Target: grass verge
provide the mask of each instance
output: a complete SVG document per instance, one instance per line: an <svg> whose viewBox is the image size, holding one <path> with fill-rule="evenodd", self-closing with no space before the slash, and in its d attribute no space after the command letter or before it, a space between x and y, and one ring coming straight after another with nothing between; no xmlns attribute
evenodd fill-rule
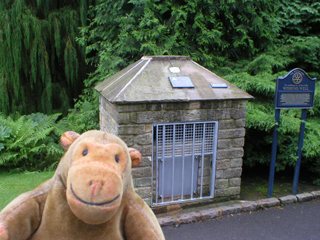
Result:
<svg viewBox="0 0 320 240"><path fill-rule="evenodd" d="M10 202L20 194L33 189L53 176L54 171L49 172L38 172L16 173L8 173L0 172L0 211ZM263 173L251 171L252 172L245 172L242 177L241 192L241 199L246 200L255 200L267 198L268 184L268 172L264 171ZM292 190L292 176L282 175L277 173L274 184L273 197L280 197L290 195ZM310 182L305 180L302 178L299 183L298 193L310 192L320 190L320 186L315 185Z"/></svg>
<svg viewBox="0 0 320 240"><path fill-rule="evenodd" d="M10 202L19 195L23 193L31 190L52 177L55 171L51 171L49 172L37 172L15 173L8 173L0 172L0 211Z"/></svg>

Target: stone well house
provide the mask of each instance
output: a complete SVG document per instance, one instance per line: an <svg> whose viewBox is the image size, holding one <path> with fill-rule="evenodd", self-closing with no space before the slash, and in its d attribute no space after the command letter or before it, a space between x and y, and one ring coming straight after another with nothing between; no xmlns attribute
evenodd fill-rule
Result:
<svg viewBox="0 0 320 240"><path fill-rule="evenodd" d="M172 204L187 204L202 201L214 201L239 198L241 180L243 151L245 132L246 102L253 97L185 56L145 56L138 61L102 82L95 88L100 94L100 122L101 130L115 134L124 140L128 146L138 149L143 154L143 164L133 170L134 185L137 193L153 208L168 206Z"/></svg>

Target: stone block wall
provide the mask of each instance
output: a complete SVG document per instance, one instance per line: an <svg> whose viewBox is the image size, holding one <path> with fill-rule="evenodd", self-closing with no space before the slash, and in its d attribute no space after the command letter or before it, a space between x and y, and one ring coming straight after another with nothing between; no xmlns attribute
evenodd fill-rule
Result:
<svg viewBox="0 0 320 240"><path fill-rule="evenodd" d="M242 100L202 101L184 102L124 104L125 103L118 104L110 103L100 95L100 122L101 130L115 134L125 141L128 146L138 149L143 154L143 163L133 170L134 185L137 193L150 205L152 204L152 171L151 167L152 155L152 133L153 123L162 122L214 121L218 121L218 138L216 162L215 185L214 197L234 197L239 196L241 179L243 150L245 131L246 101Z"/></svg>

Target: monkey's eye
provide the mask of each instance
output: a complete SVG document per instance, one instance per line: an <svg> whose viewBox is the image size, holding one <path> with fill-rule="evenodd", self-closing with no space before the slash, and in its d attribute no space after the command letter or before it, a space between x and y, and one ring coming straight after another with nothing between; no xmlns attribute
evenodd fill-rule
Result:
<svg viewBox="0 0 320 240"><path fill-rule="evenodd" d="M119 162L119 156L117 155L115 155L115 160L118 164Z"/></svg>
<svg viewBox="0 0 320 240"><path fill-rule="evenodd" d="M86 156L88 153L88 149L84 149L82 153L83 156Z"/></svg>

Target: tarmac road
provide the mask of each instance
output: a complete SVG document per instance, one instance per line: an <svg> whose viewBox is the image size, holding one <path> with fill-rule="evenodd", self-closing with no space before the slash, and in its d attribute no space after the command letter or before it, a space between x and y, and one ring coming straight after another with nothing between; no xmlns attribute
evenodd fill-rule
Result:
<svg viewBox="0 0 320 240"><path fill-rule="evenodd" d="M278 207L270 208L265 210L248 213L242 213L234 215L230 215L198 223L183 224L176 228L173 226L168 226L162 227L166 240L223 240L299 240L320 240L320 200L313 200L313 201L287 205L283 207Z"/></svg>

